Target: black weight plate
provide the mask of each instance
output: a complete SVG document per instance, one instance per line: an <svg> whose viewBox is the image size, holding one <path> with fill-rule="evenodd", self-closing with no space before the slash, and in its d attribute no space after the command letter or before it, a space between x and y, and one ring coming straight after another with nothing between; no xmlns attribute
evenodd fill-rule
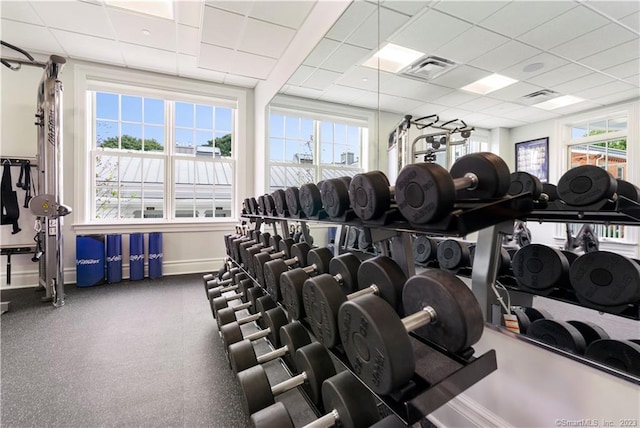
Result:
<svg viewBox="0 0 640 428"><path fill-rule="evenodd" d="M299 200L299 189L296 187L290 187L285 190L285 195L286 205L289 211L289 215L299 215L302 211Z"/></svg>
<svg viewBox="0 0 640 428"><path fill-rule="evenodd" d="M267 375L263 367L258 365L238 373L238 378L243 394L243 403L247 414L252 414L275 403Z"/></svg>
<svg viewBox="0 0 640 428"><path fill-rule="evenodd" d="M353 227L349 227L349 230L347 235L346 244L347 248L353 249L357 248L357 246L359 235L359 231L357 228Z"/></svg>
<svg viewBox="0 0 640 428"><path fill-rule="evenodd" d="M278 251L284 252L285 256L285 258L289 258L292 257L291 254L291 248L295 243L295 241L291 238L283 238L285 239L281 239L278 243Z"/></svg>
<svg viewBox="0 0 640 428"><path fill-rule="evenodd" d="M276 402L276 403L265 408L251 415L250 419L251 427L254 428L294 428L293 422L285 406L282 402Z"/></svg>
<svg viewBox="0 0 640 428"><path fill-rule="evenodd" d="M488 199L502 197L506 195L511 183L510 171L507 165L501 157L489 152L481 152L468 154L459 158L452 166L450 170L450 174L454 179L463 177L468 173L474 174L478 179L478 184L473 190L469 189L457 190L457 199Z"/></svg>
<svg viewBox="0 0 640 428"><path fill-rule="evenodd" d="M248 310L251 314L255 314L256 312L256 306L257 300L261 297L265 296L265 294L262 288L260 287L254 286L247 291L248 299L248 300L251 304L251 305Z"/></svg>
<svg viewBox="0 0 640 428"><path fill-rule="evenodd" d="M559 250L540 244L530 244L520 249L515 255L512 261L512 268L514 276L520 286L539 291L547 290L556 287L565 282L569 271L569 264L566 258Z"/></svg>
<svg viewBox="0 0 640 428"><path fill-rule="evenodd" d="M265 262L264 269L264 277L266 290L273 299L280 302L282 299L279 286L281 274L288 271L288 267L282 259Z"/></svg>
<svg viewBox="0 0 640 428"><path fill-rule="evenodd" d="M265 205L267 212L268 215L277 215L276 211L275 202L272 196L270 195L265 195Z"/></svg>
<svg viewBox="0 0 640 428"><path fill-rule="evenodd" d="M532 323L540 319L547 319L552 320L553 316L547 311L543 309L534 308L532 307L525 307L523 309L525 313Z"/></svg>
<svg viewBox="0 0 640 428"><path fill-rule="evenodd" d="M267 215L267 213L266 202L264 194L258 197L259 214L263 215Z"/></svg>
<svg viewBox="0 0 640 428"><path fill-rule="evenodd" d="M557 188L555 185L548 183L543 183L542 186L542 192L546 194L548 197L549 202L554 201L559 199L558 193L557 192Z"/></svg>
<svg viewBox="0 0 640 428"><path fill-rule="evenodd" d="M249 296L248 291L255 286L254 281L248 278L247 279L243 279L240 283L237 291L242 294L241 301L245 303L249 302Z"/></svg>
<svg viewBox="0 0 640 428"><path fill-rule="evenodd" d="M279 248L280 248L280 242L281 242L283 238L278 235L274 235L269 237L268 243L267 247L272 247L274 251Z"/></svg>
<svg viewBox="0 0 640 428"><path fill-rule="evenodd" d="M224 297L218 297L210 300L210 304L214 318L219 310L223 309L228 307L228 302L226 298Z"/></svg>
<svg viewBox="0 0 640 428"><path fill-rule="evenodd" d="M299 322L292 322L292 323L282 326L279 333L280 341L282 346L287 348L287 352L283 357L287 365L294 373L298 372L295 360L295 355L297 350L311 343L311 339L305 327Z"/></svg>
<svg viewBox="0 0 640 428"><path fill-rule="evenodd" d="M259 205L256 199L257 198L252 197L250 199L249 197L250 205L250 212L255 215L259 214Z"/></svg>
<svg viewBox="0 0 640 428"><path fill-rule="evenodd" d="M625 372L630 373L636 376L640 376L640 344L631 341L611 340L597 340L590 345L585 354L586 357Z"/></svg>
<svg viewBox="0 0 640 428"><path fill-rule="evenodd" d="M349 194L351 206L358 217L364 220L369 220L379 218L390 208L392 197L388 178L380 171L373 171L355 175L351 181L349 189Z"/></svg>
<svg viewBox="0 0 640 428"><path fill-rule="evenodd" d="M616 306L637 302L640 298L640 266L628 258L615 253L604 251L585 253L577 259L571 267L570 274L571 284L577 294L586 300L595 304L605 306Z"/></svg>
<svg viewBox="0 0 640 428"><path fill-rule="evenodd" d="M256 353L251 341L247 340L244 340L230 345L228 349L228 355L231 366L234 373L238 373L251 367L258 365Z"/></svg>
<svg viewBox="0 0 640 428"><path fill-rule="evenodd" d="M633 201L640 203L640 188L629 182L621 179L617 179L617 194Z"/></svg>
<svg viewBox="0 0 640 428"><path fill-rule="evenodd" d="M560 251L564 254L568 261L570 266L572 266L575 261L579 256L579 255L571 251L566 250L562 250Z"/></svg>
<svg viewBox="0 0 640 428"><path fill-rule="evenodd" d="M520 331L521 334L526 334L527 330L529 327L531 323L531 321L524 311L520 308L512 308L512 312L516 317L517 318Z"/></svg>
<svg viewBox="0 0 640 428"><path fill-rule="evenodd" d="M328 273L330 268L330 263L333 257L333 255L330 249L326 247L320 247L309 251L306 257L305 263L306 265L315 267L315 273L317 274Z"/></svg>
<svg viewBox="0 0 640 428"><path fill-rule="evenodd" d="M292 246L290 252L291 252L290 257L296 259L296 266L307 266L308 262L308 257L312 247L307 243L301 242Z"/></svg>
<svg viewBox="0 0 640 428"><path fill-rule="evenodd" d="M221 326L220 331L223 343L224 349L227 349L229 345L235 343L239 342L244 339L242 331L239 324L235 322Z"/></svg>
<svg viewBox="0 0 640 428"><path fill-rule="evenodd" d="M310 216L314 216L318 214L322 208L322 200L320 191L316 185L312 183L308 183L302 185L299 190L299 196L300 206L305 215Z"/></svg>
<svg viewBox="0 0 640 428"><path fill-rule="evenodd" d="M414 224L424 224L439 220L451 211L456 198L456 193L453 181L449 173L444 168L437 164L427 163L419 163L405 166L400 172L396 181L395 190L395 197L401 214L410 222Z"/></svg>
<svg viewBox="0 0 640 428"><path fill-rule="evenodd" d="M590 344L597 340L605 339L609 339L610 337L603 328L591 322L585 321L580 321L573 320L567 322L577 329L581 334L585 340L587 348L588 348Z"/></svg>
<svg viewBox="0 0 640 428"><path fill-rule="evenodd" d="M347 295L357 290L358 284L357 275L361 263L357 256L350 253L346 253L333 258L330 260L328 273L339 278L339 282L343 290Z"/></svg>
<svg viewBox="0 0 640 428"><path fill-rule="evenodd" d="M256 299L255 308L255 313L262 315L257 321L258 326L262 329L266 328L265 319L264 314L269 310L276 308L277 306L275 302L271 297L267 295L268 296L262 296Z"/></svg>
<svg viewBox="0 0 640 428"><path fill-rule="evenodd" d="M452 239L448 239L441 242L440 243L437 248L437 258L440 268L455 271L460 268L466 267L470 266L470 258L469 249L467 245L459 241Z"/></svg>
<svg viewBox="0 0 640 428"><path fill-rule="evenodd" d="M360 230L359 232L358 239L358 249L362 251L368 251L373 246L369 238L368 240L367 234L364 230Z"/></svg>
<svg viewBox="0 0 640 428"><path fill-rule="evenodd" d="M413 250L414 260L419 263L425 263L429 261L437 258L437 242L429 237L421 235L414 240L413 245Z"/></svg>
<svg viewBox="0 0 640 428"><path fill-rule="evenodd" d="M546 319L540 319L531 323L527 331L527 336L534 338L557 348L581 355L586 351L586 343L584 338L578 330L570 324L563 321L550 320Z"/></svg>
<svg viewBox="0 0 640 428"><path fill-rule="evenodd" d="M359 378L377 394L386 395L406 384L414 374L415 368L415 361L412 345L404 325L391 306L379 297L372 295L366 295L346 302L340 307L338 320L340 339L353 371Z"/></svg>
<svg viewBox="0 0 640 428"><path fill-rule="evenodd" d="M543 190L543 186L538 177L526 172L513 172L510 176L510 184L507 194L514 196L524 193L531 193L534 200L538 200Z"/></svg>
<svg viewBox="0 0 640 428"><path fill-rule="evenodd" d="M229 323L237 321L236 312L232 307L228 307L226 308L222 308L216 312L216 316L215 317L219 329L223 325L229 324Z"/></svg>
<svg viewBox="0 0 640 428"><path fill-rule="evenodd" d="M297 350L295 355L296 365L300 373L306 373L307 379L302 387L307 393L310 399L322 409L322 397L321 393L322 383L327 379L335 375L336 371L331 357L325 347L316 341Z"/></svg>
<svg viewBox="0 0 640 428"><path fill-rule="evenodd" d="M611 199L614 195L617 189L617 181L611 174L604 169L593 165L583 165L571 169L564 174L560 179L557 186L558 195L566 204L574 206L586 206L604 200Z"/></svg>
<svg viewBox="0 0 640 428"><path fill-rule="evenodd" d="M335 218L342 216L350 208L349 193L349 189L342 179L337 178L335 179L330 179L325 181L320 189L322 205L329 216Z"/></svg>
<svg viewBox="0 0 640 428"><path fill-rule="evenodd" d="M303 286L303 301L305 312L314 335L318 341L328 348L332 348L337 345L339 341L337 324L338 312L341 305L347 300L346 296L339 283L330 274L322 274L307 280Z"/></svg>
<svg viewBox="0 0 640 428"><path fill-rule="evenodd" d="M273 259L271 255L267 253L259 253L254 256L254 269L255 277L260 285L265 286L264 271L264 265Z"/></svg>
<svg viewBox="0 0 640 428"><path fill-rule="evenodd" d="M436 313L436 321L415 330L416 334L455 353L468 349L480 339L484 326L484 322L479 304L470 289L456 275L435 268L409 278L403 290L403 304L407 315L421 311L426 307L431 307Z"/></svg>
<svg viewBox="0 0 640 428"><path fill-rule="evenodd" d="M280 328L288 323L287 319L286 314L283 309L279 307L277 307L268 310L262 314L262 317L265 329L269 329L270 331L267 337L268 339L274 347L279 347L281 346L279 334L280 332Z"/></svg>
<svg viewBox="0 0 640 428"><path fill-rule="evenodd" d="M302 290L304 282L310 277L302 268L297 268L282 274L280 280L280 291L282 299L281 303L282 303L287 311L289 319L294 320L301 320L305 315L302 299Z"/></svg>
<svg viewBox="0 0 640 428"><path fill-rule="evenodd" d="M322 394L324 407L328 410L335 410L339 418L339 426L345 428L367 428L371 425L379 420L379 413L376 403L368 389L349 371L345 370L326 380L322 386Z"/></svg>
<svg viewBox="0 0 640 428"><path fill-rule="evenodd" d="M358 289L364 289L374 285L378 290L377 295L382 298L402 316L402 309L401 305L402 299L402 291L407 279L405 273L395 261L389 257L385 256L377 256L361 263L358 272Z"/></svg>
<svg viewBox="0 0 640 428"><path fill-rule="evenodd" d="M271 195L273 199L275 207L276 214L280 216L284 216L287 209L286 202L286 198L285 191L281 189L276 189Z"/></svg>

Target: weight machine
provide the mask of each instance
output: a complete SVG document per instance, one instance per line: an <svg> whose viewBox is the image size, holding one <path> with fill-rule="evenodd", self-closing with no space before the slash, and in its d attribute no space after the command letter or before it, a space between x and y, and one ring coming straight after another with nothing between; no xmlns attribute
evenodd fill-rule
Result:
<svg viewBox="0 0 640 428"><path fill-rule="evenodd" d="M63 204L63 135L62 131L63 117L63 83L58 79L66 62L65 58L52 54L47 62L36 61L29 53L4 41L0 41L2 45L23 55L26 59L1 57L0 62L13 71L18 71L23 65L43 68L44 72L38 87L36 108L37 146L38 183L36 189L37 195L30 200L29 209L37 218L35 226L36 232L36 242L41 253L39 261L39 286L44 287L46 294L42 301L52 301L55 308L64 305L64 259L63 218L72 212L71 208Z"/></svg>

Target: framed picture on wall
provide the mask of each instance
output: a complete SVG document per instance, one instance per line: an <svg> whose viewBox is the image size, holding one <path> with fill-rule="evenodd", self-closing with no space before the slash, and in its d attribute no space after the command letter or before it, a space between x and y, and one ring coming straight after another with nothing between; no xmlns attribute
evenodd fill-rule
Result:
<svg viewBox="0 0 640 428"><path fill-rule="evenodd" d="M548 173L549 149L548 145L549 139L547 137L528 141L520 142L515 144L515 161L516 171L520 171L527 172L539 178L542 183L548 182Z"/></svg>

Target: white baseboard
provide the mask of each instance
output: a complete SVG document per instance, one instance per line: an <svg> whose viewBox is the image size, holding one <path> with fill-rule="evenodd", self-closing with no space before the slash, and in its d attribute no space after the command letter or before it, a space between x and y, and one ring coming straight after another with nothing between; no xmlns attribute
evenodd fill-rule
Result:
<svg viewBox="0 0 640 428"><path fill-rule="evenodd" d="M503 419L475 401L462 394L456 397L431 414L428 418L430 421L440 428L465 428L472 427L485 428L489 427L506 428L513 426Z"/></svg>

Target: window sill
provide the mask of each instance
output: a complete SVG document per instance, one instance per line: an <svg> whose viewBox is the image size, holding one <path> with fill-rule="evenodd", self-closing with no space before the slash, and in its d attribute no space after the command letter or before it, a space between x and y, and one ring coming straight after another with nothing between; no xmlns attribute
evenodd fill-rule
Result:
<svg viewBox="0 0 640 428"><path fill-rule="evenodd" d="M132 233L139 233L160 232L169 233L192 232L231 232L238 223L238 219L232 218L218 221L168 221L113 223L90 223L74 224L71 226L74 232L79 235L86 234Z"/></svg>

